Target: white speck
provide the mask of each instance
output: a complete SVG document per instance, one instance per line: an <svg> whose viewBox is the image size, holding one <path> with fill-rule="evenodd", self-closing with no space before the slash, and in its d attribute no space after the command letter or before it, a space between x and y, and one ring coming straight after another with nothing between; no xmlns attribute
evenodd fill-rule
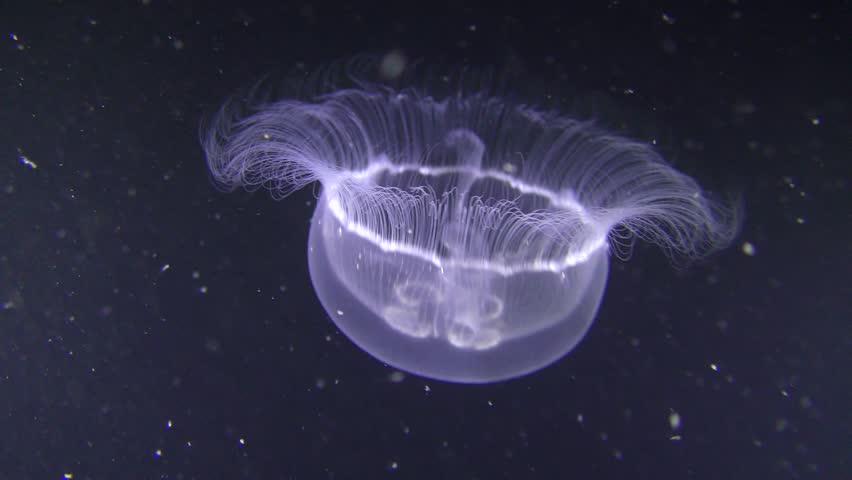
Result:
<svg viewBox="0 0 852 480"><path fill-rule="evenodd" d="M821 124L821 119L818 117L813 117L810 119L810 123L815 126L817 126Z"/></svg>
<svg viewBox="0 0 852 480"><path fill-rule="evenodd" d="M338 309L339 310L336 310L337 315L342 316L344 315L344 312L343 311Z"/></svg>
<svg viewBox="0 0 852 480"><path fill-rule="evenodd" d="M245 439L241 438L239 440L240 445L244 445L246 444Z"/></svg>
<svg viewBox="0 0 852 480"><path fill-rule="evenodd" d="M718 371L718 367L715 363L711 363L710 366L710 368L714 371Z"/></svg>
<svg viewBox="0 0 852 480"><path fill-rule="evenodd" d="M380 66L380 72L385 78L394 79L400 76L406 68L407 64L407 57L400 51L392 51L383 57Z"/></svg>
<svg viewBox="0 0 852 480"><path fill-rule="evenodd" d="M168 420L166 424L168 429L172 428L173 424L171 420Z"/></svg>
<svg viewBox="0 0 852 480"><path fill-rule="evenodd" d="M208 287L206 286L202 286L199 288L199 292L203 294L206 294L208 291Z"/></svg>
<svg viewBox="0 0 852 480"><path fill-rule="evenodd" d="M748 242L744 242L741 248L742 252L748 256L755 256L756 254L756 248L752 243Z"/></svg>
<svg viewBox="0 0 852 480"><path fill-rule="evenodd" d="M663 12L665 13L662 13L661 17L664 23L671 25L675 23L676 19L667 13Z"/></svg>
<svg viewBox="0 0 852 480"><path fill-rule="evenodd" d="M584 422L584 418L583 414L578 414L576 418L578 423L583 424Z"/></svg>
<svg viewBox="0 0 852 480"><path fill-rule="evenodd" d="M160 273L164 272L170 269L170 264L164 264L161 268Z"/></svg>
<svg viewBox="0 0 852 480"><path fill-rule="evenodd" d="M741 115L749 115L755 113L757 109L756 105L752 102L748 100L741 100L734 103L733 108L734 113Z"/></svg>
<svg viewBox="0 0 852 480"><path fill-rule="evenodd" d="M38 168L37 164L27 157L20 148L17 149L18 153L18 158L20 162L21 163L26 166L32 169L36 169Z"/></svg>
<svg viewBox="0 0 852 480"><path fill-rule="evenodd" d="M156 449L154 453L156 457L162 457L163 454L161 449Z"/></svg>
<svg viewBox="0 0 852 480"><path fill-rule="evenodd" d="M389 377L388 375L388 380L392 383L398 383L402 382L405 378L405 374L402 372L398 370L395 371L390 373Z"/></svg>
<svg viewBox="0 0 852 480"><path fill-rule="evenodd" d="M672 430L676 431L680 429L681 423L681 419L680 415L676 412L672 410L669 416L669 424Z"/></svg>

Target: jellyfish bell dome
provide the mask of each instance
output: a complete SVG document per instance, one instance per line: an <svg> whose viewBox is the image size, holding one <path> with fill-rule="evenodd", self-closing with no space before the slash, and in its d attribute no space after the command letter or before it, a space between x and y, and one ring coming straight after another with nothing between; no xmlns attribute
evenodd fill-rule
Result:
<svg viewBox="0 0 852 480"><path fill-rule="evenodd" d="M365 351L393 367L429 378L466 383L494 382L535 372L561 358L581 341L594 320L605 289L609 258L625 233L660 245L667 253L684 258L694 258L728 244L736 232L736 223L723 205L711 201L693 179L673 169L649 146L603 131L592 124L481 90L437 96L422 88L393 88L380 82L358 81L309 94L263 102L245 110L228 103L202 129L202 140L214 183L226 189L267 187L277 198L317 181L322 187L310 227L308 254L311 279L322 306L343 333Z"/></svg>

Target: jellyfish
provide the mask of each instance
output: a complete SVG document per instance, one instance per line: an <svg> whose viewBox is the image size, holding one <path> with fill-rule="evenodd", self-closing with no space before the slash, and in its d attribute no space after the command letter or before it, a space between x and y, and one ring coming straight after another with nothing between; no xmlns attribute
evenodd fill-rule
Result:
<svg viewBox="0 0 852 480"><path fill-rule="evenodd" d="M589 122L488 91L450 91L439 95L418 86L398 87L349 75L349 82L327 82L310 92L261 101L256 94L228 102L201 126L201 139L213 182L224 190L267 188L278 200L314 182L321 186L310 226L307 254L311 281L322 308L341 331L359 347L385 364L423 377L459 383L488 383L523 376L552 364L576 347L588 332L604 295L610 256L626 257L634 239L655 243L674 259L695 259L728 245L736 233L736 221L725 203L712 200L692 178L674 169L649 145L613 134Z"/></svg>

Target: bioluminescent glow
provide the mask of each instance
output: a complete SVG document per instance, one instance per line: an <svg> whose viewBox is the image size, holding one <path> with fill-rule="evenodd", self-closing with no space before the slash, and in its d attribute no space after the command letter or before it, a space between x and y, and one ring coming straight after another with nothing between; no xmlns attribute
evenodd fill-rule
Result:
<svg viewBox="0 0 852 480"><path fill-rule="evenodd" d="M729 244L736 232L736 222L708 198L694 180L670 167L650 146L606 132L586 122L482 92L461 92L441 98L421 89L396 89L362 80L350 86L300 97L268 101L238 108L230 101L203 128L202 139L213 180L225 189L266 187L279 199L315 181L323 186L312 221L308 249L311 278L320 301L336 325L360 347L383 362L417 375L454 382L485 383L520 376L543 368L571 351L586 334L597 312L605 287L610 253L630 247L624 240L633 237L657 244L674 257L694 258Z"/></svg>

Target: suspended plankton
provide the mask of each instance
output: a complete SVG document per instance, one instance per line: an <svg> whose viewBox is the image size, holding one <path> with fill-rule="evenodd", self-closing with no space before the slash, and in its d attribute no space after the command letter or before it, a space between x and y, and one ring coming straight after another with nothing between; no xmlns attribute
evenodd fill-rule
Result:
<svg viewBox="0 0 852 480"><path fill-rule="evenodd" d="M606 132L589 123L483 92L456 92L442 97L420 88L393 89L379 82L354 80L345 87L323 87L316 93L269 101L229 102L202 127L202 140L212 178L223 189L267 187L277 199L316 181L323 186L311 224L308 246L309 267L314 288L328 315L353 342L381 361L414 374L447 381L477 383L498 381L537 371L568 353L581 341L595 317L605 289L610 252L626 247L625 236L656 243L675 258L694 258L728 245L736 232L736 222L724 207L710 200L694 180L670 167L650 146Z"/></svg>

